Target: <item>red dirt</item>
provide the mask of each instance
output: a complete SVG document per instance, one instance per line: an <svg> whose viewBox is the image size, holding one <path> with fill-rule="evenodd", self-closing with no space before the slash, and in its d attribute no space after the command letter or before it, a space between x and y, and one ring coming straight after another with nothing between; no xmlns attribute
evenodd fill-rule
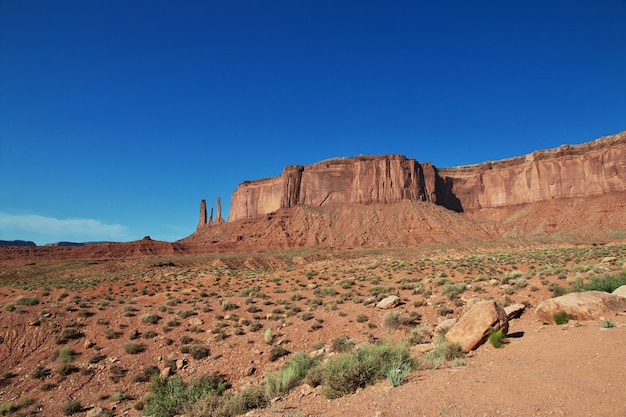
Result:
<svg viewBox="0 0 626 417"><path fill-rule="evenodd" d="M216 371L225 374L236 390L249 383L261 384L265 373L279 369L288 359L268 360L269 345L264 342L263 328L272 328L275 344L281 341L290 352L311 351L318 340L325 344L344 333L358 344L374 340L404 340L412 328L387 329L382 322L385 312L362 304L375 285L392 286L405 302L394 310L407 317L412 311L421 314L420 324L432 328L444 317L437 312L444 305L458 318L471 300L491 297L503 303L526 302L533 306L551 295L549 288L552 283L568 286L567 281L597 273L621 271L626 260L626 245L508 248L497 245L456 249L361 250L338 252L291 252L251 255L172 256L83 262L33 259L18 264L15 259L4 262L0 274L0 306L15 303L16 311L0 310L0 367L7 370L0 380L0 405L27 395L33 402L20 411L55 416L70 397L87 407L98 405L115 411L115 415L141 415L132 406L148 392L149 384L132 381L144 365L164 366L167 358L187 360L187 365L179 372L184 379ZM600 321L564 326L545 326L536 320L531 309L512 323L510 333L524 333L499 351L486 344L465 360L466 366L413 372L406 384L394 389L385 381L340 399L329 401L318 393L300 398L300 387L268 409L252 411L251 415L309 415L313 416L490 415L624 415L623 397L626 390L621 348L626 342L626 316L609 317L617 327L601 331ZM74 361L77 371L62 378L51 353L64 345L80 354ZM445 286L435 283L438 276L454 282L468 281L470 288L455 302L440 294ZM210 357L197 360L180 351L182 335L196 339L210 350ZM509 294L500 286L487 281L514 272L525 275L527 285ZM71 323L83 332L85 336L58 346L54 339ZM134 342L144 344L146 351L132 356L123 349L134 329L140 334ZM313 309L310 321L288 313L293 306L306 311L317 298L323 305ZM410 286L403 290L402 279L419 281L432 295L415 293ZM18 304L19 296L37 296L39 304L31 306ZM42 380L31 377L37 364L51 372ZM141 322L146 313L158 314L162 319L155 325ZM109 398L117 390L131 399L113 404ZM110 379L115 365L126 371L116 383ZM240 307L226 312L220 303L226 298ZM307 284L317 285L317 289L335 288L337 295L318 293ZM256 316L262 327L254 332L243 320L253 321ZM249 298L240 292L255 287L261 295ZM96 364L88 363L98 352L105 357ZM340 281L354 279L352 287L341 288ZM191 321L197 317L204 322L194 329ZM369 317L364 323L356 320L358 313ZM106 338L106 329L117 333L113 339ZM174 318L180 325L162 328ZM196 313L186 318L181 317L181 310ZM602 262L607 255L618 258L613 262ZM87 338L98 348L84 347ZM253 304L260 310L254 313L248 310ZM155 337L142 337L153 330ZM257 371L246 377L251 366Z"/></svg>

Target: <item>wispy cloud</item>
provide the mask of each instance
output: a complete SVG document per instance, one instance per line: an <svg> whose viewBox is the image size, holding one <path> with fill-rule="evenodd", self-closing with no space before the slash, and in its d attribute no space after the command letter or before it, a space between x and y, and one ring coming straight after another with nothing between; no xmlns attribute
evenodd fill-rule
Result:
<svg viewBox="0 0 626 417"><path fill-rule="evenodd" d="M51 241L72 240L79 240L83 241L94 240L118 240L126 238L128 234L128 230L125 226L118 224L106 224L99 220L92 219L76 218L62 219L34 214L12 214L4 212L0 212L0 236L24 236L24 239L28 239L28 236L35 234L39 236L49 237Z"/></svg>

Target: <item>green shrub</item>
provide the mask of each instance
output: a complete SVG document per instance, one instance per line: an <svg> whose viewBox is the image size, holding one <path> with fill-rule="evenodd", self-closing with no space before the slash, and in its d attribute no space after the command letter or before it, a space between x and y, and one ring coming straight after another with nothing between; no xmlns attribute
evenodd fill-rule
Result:
<svg viewBox="0 0 626 417"><path fill-rule="evenodd" d="M138 354L143 352L146 350L145 345L132 342L131 342L124 344L123 347L126 353L131 354Z"/></svg>
<svg viewBox="0 0 626 417"><path fill-rule="evenodd" d="M414 346L420 344L426 343L430 341L430 336L428 332L429 328L425 326L423 327L419 327L413 328L407 338L407 342L410 346Z"/></svg>
<svg viewBox="0 0 626 417"><path fill-rule="evenodd" d="M142 323L147 324L156 324L160 321L161 317L155 314L147 313L143 315L142 319Z"/></svg>
<svg viewBox="0 0 626 417"><path fill-rule="evenodd" d="M362 388L369 384L386 377L390 369L402 364L408 364L412 369L413 363L406 345L399 345L392 347L389 343L363 346L351 354L345 354L336 358L332 358L324 364L322 371L322 383L326 397L331 399L355 392L358 388Z"/></svg>
<svg viewBox="0 0 626 417"><path fill-rule="evenodd" d="M401 385L404 380L409 374L411 370L411 367L409 363L399 363L394 365L387 371L387 378L389 382L393 387L397 387Z"/></svg>
<svg viewBox="0 0 626 417"><path fill-rule="evenodd" d="M203 346L199 344L193 344L189 346L189 353L193 359L199 360L208 357L210 353L208 349Z"/></svg>
<svg viewBox="0 0 626 417"><path fill-rule="evenodd" d="M565 324L569 321L568 317L566 313L562 311L563 312L561 312L554 314L553 319L554 317L555 324L560 325Z"/></svg>
<svg viewBox="0 0 626 417"><path fill-rule="evenodd" d="M626 285L626 271L623 271L616 275L600 277L592 279L592 281L587 284L583 285L583 291L600 291L612 293L616 289L623 285Z"/></svg>
<svg viewBox="0 0 626 417"><path fill-rule="evenodd" d="M455 298L467 289L467 285L465 283L461 282L460 283L452 284L446 284L442 292L442 295L447 296L451 300Z"/></svg>
<svg viewBox="0 0 626 417"><path fill-rule="evenodd" d="M170 378L162 378L158 375L153 376L151 381L151 395L146 401L144 407L144 414L156 417L172 417L176 415L185 414L190 411L195 403L201 403L215 396L221 396L231 385L220 375L215 374L210 376L204 376L197 378L192 378L186 385L178 374Z"/></svg>
<svg viewBox="0 0 626 417"><path fill-rule="evenodd" d="M443 335L437 339L435 350L428 352L423 355L423 364L426 368L433 369L438 368L446 361L463 358L465 355L460 345L456 344L452 344L447 341Z"/></svg>
<svg viewBox="0 0 626 417"><path fill-rule="evenodd" d="M60 334L56 336L55 340L57 344L64 344L71 340L82 338L85 335L82 331L74 327L67 327L62 330Z"/></svg>
<svg viewBox="0 0 626 417"><path fill-rule="evenodd" d="M354 343L349 337L343 334L336 338L331 341L331 351L341 353L346 352L350 352L354 347Z"/></svg>
<svg viewBox="0 0 626 417"><path fill-rule="evenodd" d="M269 360L273 362L284 356L288 355L290 352L281 346L275 346L273 347L272 347L269 353Z"/></svg>
<svg viewBox="0 0 626 417"><path fill-rule="evenodd" d="M227 397L217 412L212 415L224 416L225 417L243 414L250 410L264 407L268 405L268 399L262 389L254 385L249 385L241 391L233 395Z"/></svg>
<svg viewBox="0 0 626 417"><path fill-rule="evenodd" d="M311 367L313 366L314 362L310 356L302 352L297 352L286 365L282 367L280 371L273 373L267 374L265 378L266 390L267 394L271 397L276 397L287 393L296 383L304 378Z"/></svg>
<svg viewBox="0 0 626 417"><path fill-rule="evenodd" d="M499 329L491 332L489 336L489 340L494 347L497 348L502 348L504 345L503 340L506 336L501 329Z"/></svg>
<svg viewBox="0 0 626 417"><path fill-rule="evenodd" d="M81 411L82 411L82 406L80 402L76 400L71 399L62 407L62 411L65 416L73 415Z"/></svg>
<svg viewBox="0 0 626 417"><path fill-rule="evenodd" d="M273 340L273 336L271 328L266 328L265 332L264 333L264 339L265 343L270 344L271 344Z"/></svg>
<svg viewBox="0 0 626 417"><path fill-rule="evenodd" d="M14 311L16 308L14 304L14 303L11 302L6 304L5 303L4 310L9 311Z"/></svg>
<svg viewBox="0 0 626 417"><path fill-rule="evenodd" d="M19 305L27 306L31 306L39 304L39 301L37 297L33 296L34 297L19 297L15 302Z"/></svg>

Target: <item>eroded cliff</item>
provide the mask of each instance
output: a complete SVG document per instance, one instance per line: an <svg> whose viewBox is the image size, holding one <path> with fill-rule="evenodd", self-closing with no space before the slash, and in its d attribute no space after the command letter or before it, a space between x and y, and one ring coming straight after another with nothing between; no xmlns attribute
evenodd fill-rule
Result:
<svg viewBox="0 0 626 417"><path fill-rule="evenodd" d="M437 169L430 163L419 163L414 159L399 155L365 156L333 159L306 166L287 166L279 177L241 183L233 194L228 220L234 221L271 213L278 210L302 205L317 207L342 204L394 203L406 200L416 200L432 202L458 212L482 208L501 207L561 198L595 196L609 193L626 191L626 131L580 145L566 145L550 150L537 151L525 156L461 167Z"/></svg>

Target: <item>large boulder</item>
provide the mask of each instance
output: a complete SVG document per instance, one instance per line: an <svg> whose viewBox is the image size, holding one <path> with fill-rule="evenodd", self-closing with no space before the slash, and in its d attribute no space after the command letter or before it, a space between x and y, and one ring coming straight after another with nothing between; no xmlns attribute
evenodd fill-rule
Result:
<svg viewBox="0 0 626 417"><path fill-rule="evenodd" d="M535 311L538 318L546 323L555 324L554 316L561 313L565 313L568 319L579 320L583 321L588 320L596 320L608 314L614 314L619 312L626 311L626 298L613 294L597 291L589 291L585 292L574 292L558 297L546 300L539 304Z"/></svg>
<svg viewBox="0 0 626 417"><path fill-rule="evenodd" d="M613 291L612 294L620 296L626 298L626 285L622 285Z"/></svg>
<svg viewBox="0 0 626 417"><path fill-rule="evenodd" d="M508 331L508 321L507 316L503 308L492 300L478 302L466 313L460 319L445 335L446 340L450 343L455 343L460 345L464 352L468 352L477 348L484 343L492 331L501 330L505 335Z"/></svg>

